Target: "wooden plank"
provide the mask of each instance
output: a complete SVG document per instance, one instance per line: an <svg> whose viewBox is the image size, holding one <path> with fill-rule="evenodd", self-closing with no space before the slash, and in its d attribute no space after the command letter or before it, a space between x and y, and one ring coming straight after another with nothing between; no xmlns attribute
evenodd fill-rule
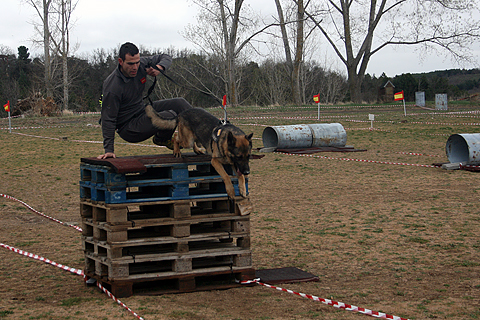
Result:
<svg viewBox="0 0 480 320"><path fill-rule="evenodd" d="M133 263L153 261L170 260L178 259L182 257L187 257L196 258L213 256L245 253L249 252L250 246L243 246L244 242L221 242L206 244L203 248L191 243L177 245L173 243L169 244L150 246L128 247L112 247L104 246L99 243L91 242L85 242L88 244L84 250L86 256L92 259L98 259L107 264L112 261L118 262Z"/></svg>
<svg viewBox="0 0 480 320"><path fill-rule="evenodd" d="M168 277L174 275L178 275L193 274L197 272L204 272L243 268L252 266L251 250L238 249L237 250L213 252L198 252L182 254L176 253L162 255L162 254L155 255L145 259L134 257L123 260L111 260L105 257L96 256L92 253L85 253L90 262L95 261L95 275L108 278L110 280L127 280Z"/></svg>
<svg viewBox="0 0 480 320"><path fill-rule="evenodd" d="M153 241L158 241L169 237L180 238L196 235L229 234L242 234L250 232L250 220L248 216L214 216L210 217L195 217L187 219L175 219L167 218L159 220L156 223L147 225L138 225L130 223L113 225L103 222L94 222L90 219L83 219L82 224L84 228L82 234L86 237L93 237L93 239L100 241L105 241L109 244L115 244L127 242L138 243L147 243Z"/></svg>
<svg viewBox="0 0 480 320"><path fill-rule="evenodd" d="M233 214L229 210L229 201L227 197L221 197L223 198L203 199L195 201L185 200L132 204L109 204L94 202L88 200L80 202L80 213L82 218L91 220L95 222L106 222L113 226L115 225L134 226L141 226L158 224L167 219L179 219L204 218L223 217L240 215L241 213L238 206ZM244 200L239 196L235 201L236 202Z"/></svg>
<svg viewBox="0 0 480 320"><path fill-rule="evenodd" d="M87 274L87 277L94 278L98 281L118 298L124 298L135 294L146 295L156 295L176 293L183 293L210 290L219 290L246 286L238 283L241 281L252 280L255 276L255 270L252 268L241 268L236 270L224 270L213 272L196 273L181 275L175 275L168 277L163 277L159 279L153 278L130 280L110 280L99 277L93 274Z"/></svg>

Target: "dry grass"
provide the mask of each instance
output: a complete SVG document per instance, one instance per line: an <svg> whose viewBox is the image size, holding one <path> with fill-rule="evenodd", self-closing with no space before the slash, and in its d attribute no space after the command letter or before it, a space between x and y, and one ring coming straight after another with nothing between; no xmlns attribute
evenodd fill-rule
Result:
<svg viewBox="0 0 480 320"><path fill-rule="evenodd" d="M269 153L262 160L253 160L249 186L255 210L251 217L253 262L256 269L295 266L319 276L321 282L285 285L289 289L411 319L480 319L480 246L479 187L477 173L424 167L339 160L345 158L428 165L437 162L446 162L445 144L449 134L478 132L479 118L437 115L415 108L416 116L403 117L403 108L364 109L343 107L322 110L322 122L341 122L348 130L348 144L369 151L358 153L325 153L313 158ZM101 131L96 125L97 116L65 116L61 118L15 120L13 125L44 128L14 130L27 135L10 134L5 130L0 130L0 192L24 201L36 209L65 222L79 223L79 158L102 154L102 144L71 141L76 140L101 141ZM129 319L133 317L95 289L85 287L81 278L40 262L0 249L0 319ZM135 296L121 300L147 320L162 319L359 319L367 317L262 287L247 287L237 289L150 297ZM0 242L40 255L75 268L84 269L80 234L76 231L39 217L15 202L0 198ZM316 116L316 108L296 109L287 108L261 109L242 108L228 111L233 122L260 139L264 126L316 122L308 119L284 119L293 116ZM169 151L159 148L117 144L118 156L151 154ZM358 130L370 126L370 122L354 122L350 120L368 120L368 113L376 114L375 128L385 131ZM453 111L474 110L472 106L454 107ZM68 137L66 141L39 138L38 136L55 138ZM400 152L422 153L429 156L412 156ZM254 147L262 147L261 140L254 140ZM9 123L0 119L1 128ZM214 114L221 116L221 110L213 110Z"/></svg>

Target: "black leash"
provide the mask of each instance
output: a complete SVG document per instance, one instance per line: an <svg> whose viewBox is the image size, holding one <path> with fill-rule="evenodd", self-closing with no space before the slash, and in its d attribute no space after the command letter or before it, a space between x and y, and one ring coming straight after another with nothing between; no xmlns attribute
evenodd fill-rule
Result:
<svg viewBox="0 0 480 320"><path fill-rule="evenodd" d="M179 83L165 73L165 71L160 69L155 65L149 63L146 68L151 67L159 71L163 76L176 85L185 89L199 92L216 100L221 106L224 111L224 120L222 120L222 124L225 125L228 123L227 116L227 112L225 107L226 103L227 102L221 100L213 94L209 92L204 91L194 87L183 85ZM153 89L156 83L156 76L153 85L149 88L147 96L143 99L148 98L151 104L153 103L149 97L149 96Z"/></svg>
<svg viewBox="0 0 480 320"><path fill-rule="evenodd" d="M152 92L155 86L157 81L157 77L155 75L153 83L148 90L147 95L142 99L144 100L148 98L148 99L150 103L150 105L153 105L153 103L150 97L150 95ZM160 69L155 66L155 69L160 70Z"/></svg>
<svg viewBox="0 0 480 320"><path fill-rule="evenodd" d="M212 93L201 90L192 86L189 86L183 85L179 83L171 77L165 73L165 71L158 68L156 65L148 64L146 68L151 67L159 71L163 76L176 85L185 89L196 91L212 98L218 102L218 103L222 104L222 100L221 100L213 94ZM156 77L155 78L154 83L150 88L147 95L144 99L147 98L153 89L153 86L155 85Z"/></svg>

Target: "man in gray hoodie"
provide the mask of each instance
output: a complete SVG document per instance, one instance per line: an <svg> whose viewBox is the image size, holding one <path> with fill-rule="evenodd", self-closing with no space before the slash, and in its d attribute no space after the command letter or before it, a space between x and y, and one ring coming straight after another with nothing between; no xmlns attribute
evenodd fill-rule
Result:
<svg viewBox="0 0 480 320"><path fill-rule="evenodd" d="M150 119L145 112L145 104L142 97L148 75L155 77L161 72L149 66L153 65L162 70L168 69L172 63L172 58L168 55L164 54L146 57L141 57L138 49L134 44L127 42L121 46L118 59L119 65L106 79L103 83L101 120L103 137L104 154L97 157L98 159L115 158L114 147L115 131L123 139L132 143L141 142L153 136L153 142L158 145L166 146L172 148L171 138L175 130L161 129L154 127ZM192 107L185 99L180 98L153 101L152 107L166 119L173 119L181 112Z"/></svg>

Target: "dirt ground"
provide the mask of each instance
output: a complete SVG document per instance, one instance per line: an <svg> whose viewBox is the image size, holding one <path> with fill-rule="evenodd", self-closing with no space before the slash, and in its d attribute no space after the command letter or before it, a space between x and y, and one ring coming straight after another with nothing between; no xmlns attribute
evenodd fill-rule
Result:
<svg viewBox="0 0 480 320"><path fill-rule="evenodd" d="M442 113L410 108L408 117L404 117L402 107L368 108L343 107L322 110L321 123L339 122L347 129L348 144L368 151L355 153L318 153L311 157L271 153L259 160L252 160L249 188L254 211L251 215L251 243L254 269L296 267L318 276L321 281L280 285L285 288L409 319L480 319L480 221L478 173L429 167L433 163L447 162L445 144L450 134L479 132L480 119L476 113ZM98 116L72 116L56 118L14 119L15 134L8 134L6 119L0 119L0 193L17 198L41 212L67 223L80 225L79 198L80 158L102 154L101 133L96 123ZM82 277L0 247L0 319L132 319L136 318L94 287L85 287ZM338 309L290 294L259 286L232 289L156 296L132 296L120 300L145 319L369 319L366 315ZM85 269L80 232L72 228L58 224L35 214L17 202L0 197L0 242L44 257L73 268ZM291 118L296 117L317 117L315 108L241 108L228 110L231 121L247 132L254 132L254 148L262 147L261 137L265 126L318 122L313 118ZM121 156L169 153L167 149L155 148L149 140L143 145L118 144L122 139L117 138L116 153ZM475 111L479 106L451 106L450 112ZM375 130L370 131L369 113L376 114ZM375 162L352 161L361 159Z"/></svg>

